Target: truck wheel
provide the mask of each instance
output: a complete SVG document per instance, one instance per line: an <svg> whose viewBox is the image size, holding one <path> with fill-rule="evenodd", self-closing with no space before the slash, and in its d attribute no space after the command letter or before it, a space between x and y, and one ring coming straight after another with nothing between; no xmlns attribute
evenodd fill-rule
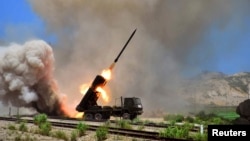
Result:
<svg viewBox="0 0 250 141"><path fill-rule="evenodd" d="M134 114L130 116L130 120L134 120L137 116L138 115Z"/></svg>
<svg viewBox="0 0 250 141"><path fill-rule="evenodd" d="M109 112L105 112L101 115L103 116L103 120L107 120L110 119L110 113Z"/></svg>
<svg viewBox="0 0 250 141"><path fill-rule="evenodd" d="M95 120L100 121L102 118L102 114L98 113L96 113L95 116Z"/></svg>
<svg viewBox="0 0 250 141"><path fill-rule="evenodd" d="M88 112L85 116L84 114L84 119L87 120L93 120L93 115L89 113Z"/></svg>
<svg viewBox="0 0 250 141"><path fill-rule="evenodd" d="M122 119L130 119L130 114L128 113L123 113L122 117L124 118Z"/></svg>

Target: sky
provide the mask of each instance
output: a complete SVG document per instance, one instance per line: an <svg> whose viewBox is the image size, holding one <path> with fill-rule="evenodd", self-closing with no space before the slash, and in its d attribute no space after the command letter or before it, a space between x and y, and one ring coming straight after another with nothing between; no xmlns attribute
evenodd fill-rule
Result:
<svg viewBox="0 0 250 141"><path fill-rule="evenodd" d="M55 41L55 37L53 34L46 32L46 28L42 19L33 11L31 6L27 0L2 0L0 3L1 4L0 17L0 41L4 41L4 43L14 42L21 43L22 43L31 38L40 38L47 41L47 42L51 42Z"/></svg>
<svg viewBox="0 0 250 141"><path fill-rule="evenodd" d="M201 41L201 45L197 45L199 49L194 51L190 56L197 55L197 54L204 57L205 54L200 54L201 50L207 50L204 48L213 48L213 58L209 57L210 59L214 59L216 63L202 66L198 71L203 71L220 72L231 75L236 73L245 72L249 72L250 70L250 60L249 62L250 57L249 52L250 54L250 26L245 26L250 24L250 15L249 18L244 20L245 24L243 27L238 27L233 24L230 24L226 26L223 30L219 27L215 25L210 27L210 30L206 33L204 37ZM206 62L205 59L204 62ZM210 43L208 44L205 43ZM225 53L222 52L227 52ZM194 60L189 60L192 61Z"/></svg>

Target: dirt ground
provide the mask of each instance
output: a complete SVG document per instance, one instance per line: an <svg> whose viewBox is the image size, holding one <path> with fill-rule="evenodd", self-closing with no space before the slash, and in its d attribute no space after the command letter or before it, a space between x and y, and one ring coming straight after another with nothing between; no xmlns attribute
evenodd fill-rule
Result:
<svg viewBox="0 0 250 141"><path fill-rule="evenodd" d="M28 131L27 132L23 132L19 131L20 124L15 122L3 121L0 120L0 141L63 141L62 139L54 138L56 137L45 136L35 133L38 128L36 125L27 123L24 125L27 125L28 129ZM123 136L117 135L108 134L108 138L104 141L150 141L148 140L130 137ZM87 131L85 135L81 137L78 138L77 141L97 141L97 139L94 131ZM52 132L59 130L64 131L68 138L68 141L70 141L70 138L72 129L52 127ZM15 130L11 130L10 127L11 126L15 126Z"/></svg>

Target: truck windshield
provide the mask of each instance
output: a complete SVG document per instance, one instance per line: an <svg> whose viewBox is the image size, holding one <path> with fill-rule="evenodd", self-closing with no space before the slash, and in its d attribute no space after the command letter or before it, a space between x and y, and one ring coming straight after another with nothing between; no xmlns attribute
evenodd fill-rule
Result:
<svg viewBox="0 0 250 141"><path fill-rule="evenodd" d="M136 105L137 105L141 104L141 100L139 98L135 98L134 101Z"/></svg>

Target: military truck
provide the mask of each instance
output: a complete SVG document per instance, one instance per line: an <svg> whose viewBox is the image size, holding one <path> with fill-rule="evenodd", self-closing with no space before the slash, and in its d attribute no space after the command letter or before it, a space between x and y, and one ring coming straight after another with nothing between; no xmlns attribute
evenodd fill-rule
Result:
<svg viewBox="0 0 250 141"><path fill-rule="evenodd" d="M120 106L114 105L116 106L101 106L97 104L97 100L98 100L100 94L96 89L99 87L103 87L106 83L106 81L104 77L98 74L87 91L79 104L75 109L79 112L84 112L83 119L86 120L94 120L98 121L111 119L109 118L112 116L117 117L121 117L124 119L128 119L132 120L143 113L143 107L140 98L134 97L128 97L124 98L122 97L120 98L121 102L120 101Z"/></svg>
<svg viewBox="0 0 250 141"><path fill-rule="evenodd" d="M87 91L79 104L75 109L79 112L84 112L84 119L87 120L105 120L110 119L111 116L117 117L121 117L124 119L130 119L132 120L143 113L143 107L140 98L134 97L130 97L122 98L121 96L121 101L120 106L101 106L97 104L97 100L98 100L100 94L97 90L98 87L104 87L107 82L107 81L103 76L99 75L98 74ZM108 69L112 70L115 64L119 59L121 55L125 49L127 45L137 30L135 29L122 49L114 61Z"/></svg>

